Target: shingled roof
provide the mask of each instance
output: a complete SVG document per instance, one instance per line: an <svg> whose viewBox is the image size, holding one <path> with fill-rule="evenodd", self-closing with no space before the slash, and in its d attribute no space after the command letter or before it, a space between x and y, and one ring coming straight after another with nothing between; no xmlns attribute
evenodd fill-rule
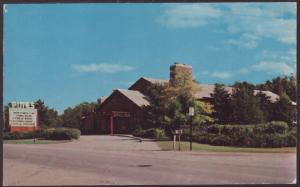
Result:
<svg viewBox="0 0 300 187"><path fill-rule="evenodd" d="M140 77L154 84L158 84L156 83L160 84L164 84L170 82L167 80L157 79L145 77Z"/></svg>
<svg viewBox="0 0 300 187"><path fill-rule="evenodd" d="M194 95L197 99L208 98L212 98L211 95L212 94L214 93L214 88L215 86L211 84L202 84L198 86L200 87L200 90ZM264 93L266 96L270 98L269 100L273 103L277 101L280 98L279 95L276 94L270 91L254 90L254 93L252 94L256 95L260 92ZM234 93L233 92L234 87L224 86L225 90L230 94Z"/></svg>
<svg viewBox="0 0 300 187"><path fill-rule="evenodd" d="M199 84L200 91L196 92L194 96L198 99L208 98L212 98L211 95L212 93L213 95L215 85L213 84ZM279 95L276 94L272 92L268 91L254 90L254 95L255 95L261 91L263 93L267 96L270 97L270 101L274 103L275 102L279 99ZM158 84L164 84L170 82L167 80L157 79L145 77L141 77L144 79L154 84L160 83ZM224 86L225 90L230 94L232 94L234 88L229 86Z"/></svg>
<svg viewBox="0 0 300 187"><path fill-rule="evenodd" d="M120 89L115 89L118 91L138 106L140 107L145 106L149 106L150 104L145 95L138 91L134 90ZM197 99L203 99L207 98L208 99L212 98L211 94L213 94L215 85L211 84L199 84L199 86L200 90L194 95ZM276 94L270 91L268 91L254 90L254 95L256 95L260 92L264 93L265 95L269 97L271 102L273 103L277 101L280 97ZM144 79L154 84L155 83L164 84L170 82L167 80L156 79L152 78L142 77ZM230 94L234 93L233 92L234 87L226 86L225 85L225 90ZM293 102L291 103L294 105L297 103Z"/></svg>
<svg viewBox="0 0 300 187"><path fill-rule="evenodd" d="M121 89L117 89L117 91L118 91L133 102L140 107L145 106L149 106L150 104L145 95L138 91L132 90Z"/></svg>

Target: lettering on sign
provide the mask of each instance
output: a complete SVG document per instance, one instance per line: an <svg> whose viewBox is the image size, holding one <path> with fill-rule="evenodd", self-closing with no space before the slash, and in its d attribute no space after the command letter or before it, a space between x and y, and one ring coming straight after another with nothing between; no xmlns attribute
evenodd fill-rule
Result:
<svg viewBox="0 0 300 187"><path fill-rule="evenodd" d="M9 125L12 126L36 126L37 124L37 111L36 109L26 108L9 108Z"/></svg>
<svg viewBox="0 0 300 187"><path fill-rule="evenodd" d="M113 112L113 116L116 117L130 117L130 113L128 112Z"/></svg>

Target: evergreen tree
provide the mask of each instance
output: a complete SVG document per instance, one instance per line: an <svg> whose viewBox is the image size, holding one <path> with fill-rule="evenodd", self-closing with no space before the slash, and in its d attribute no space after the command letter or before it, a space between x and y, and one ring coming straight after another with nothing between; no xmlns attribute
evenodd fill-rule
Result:
<svg viewBox="0 0 300 187"><path fill-rule="evenodd" d="M146 122L144 126L141 127L144 128L146 129L149 128L159 127L163 127L165 123L164 121L165 113L165 101L164 97L166 86L167 85L159 84L152 84L147 88L148 98L150 105L145 107L146 114L147 114L146 118Z"/></svg>
<svg viewBox="0 0 300 187"><path fill-rule="evenodd" d="M61 124L61 120L57 112L53 109L49 109L44 103L45 102L39 99L35 103L35 108L37 109L38 115L38 122L39 124L42 128L47 127L53 127L60 126Z"/></svg>
<svg viewBox="0 0 300 187"><path fill-rule="evenodd" d="M215 119L216 119L218 123L223 123L221 124L230 123L232 120L232 114L233 110L231 102L230 94L226 91L224 85L222 84L215 84L214 91L212 95L213 100L212 102L214 109L213 115Z"/></svg>
<svg viewBox="0 0 300 187"><path fill-rule="evenodd" d="M265 121L264 115L260 107L260 103L258 97L255 97L253 93L254 93L254 86L249 84L245 82L237 84L235 84L239 86L238 87L234 89L233 95L232 96L233 116L233 120L235 123L242 124L260 123Z"/></svg>
<svg viewBox="0 0 300 187"><path fill-rule="evenodd" d="M273 120L280 121L284 121L290 123L294 122L296 119L296 110L294 106L292 106L290 98L285 94L283 94L280 98L274 105L273 116L272 115Z"/></svg>
<svg viewBox="0 0 300 187"><path fill-rule="evenodd" d="M292 75L288 77L286 76L281 77L281 76L274 78L270 81L271 80L267 80L264 84L260 84L256 86L257 89L262 90L267 90L275 93L281 96L285 94L287 94L292 101L296 101L296 79L295 75L292 74Z"/></svg>
<svg viewBox="0 0 300 187"><path fill-rule="evenodd" d="M261 91L257 93L256 96L257 97L259 101L259 105L262 112L265 120L268 121L272 121L273 119L272 120L273 110L273 103L271 103L270 98L270 97L265 94Z"/></svg>

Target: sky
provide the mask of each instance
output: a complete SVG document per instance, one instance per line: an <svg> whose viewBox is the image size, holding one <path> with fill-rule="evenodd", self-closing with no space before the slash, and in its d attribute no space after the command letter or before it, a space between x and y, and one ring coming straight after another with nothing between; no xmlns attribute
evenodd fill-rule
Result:
<svg viewBox="0 0 300 187"><path fill-rule="evenodd" d="M218 83L231 84L237 81L246 81L252 83L262 83L277 76L289 75L296 72L296 3L164 3L132 4L134 3L114 4L99 4L4 4L4 104L13 101L35 101L39 99L44 100L45 104L61 113L68 107L73 107L82 102L96 102L99 97L111 95L113 89L121 88L126 89L142 76L161 79L169 79L169 66L176 62L188 64L193 67L193 77L201 83L209 84Z"/></svg>

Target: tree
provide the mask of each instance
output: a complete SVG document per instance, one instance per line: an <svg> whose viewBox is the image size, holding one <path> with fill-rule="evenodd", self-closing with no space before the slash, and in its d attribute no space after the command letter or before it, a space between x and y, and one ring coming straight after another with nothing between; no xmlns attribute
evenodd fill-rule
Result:
<svg viewBox="0 0 300 187"><path fill-rule="evenodd" d="M251 124L260 123L266 121L266 120L262 111L260 107L260 105L258 97L254 96L254 86L245 82L236 84L237 86L234 90L232 96L232 103L233 111L232 115L233 119L233 122L240 124Z"/></svg>
<svg viewBox="0 0 300 187"><path fill-rule="evenodd" d="M35 102L35 108L37 109L38 115L38 121L39 125L43 128L48 127L54 127L59 126L61 125L61 121L57 111L56 111L53 109L48 109L50 108L43 103L45 102L40 99Z"/></svg>
<svg viewBox="0 0 300 187"><path fill-rule="evenodd" d="M273 103L271 103L270 98L270 97L265 94L261 91L257 93L256 96L259 102L259 106L263 114L265 120L268 121L272 121L273 119L272 120L273 110Z"/></svg>
<svg viewBox="0 0 300 187"><path fill-rule="evenodd" d="M97 107L97 103L91 102L92 103L84 102L83 102L73 108L69 107L65 110L61 117L63 126L68 127L76 128L80 129L82 122L81 120L83 116L87 115L91 112L93 112L95 111Z"/></svg>
<svg viewBox="0 0 300 187"><path fill-rule="evenodd" d="M226 91L224 85L222 84L215 84L214 91L212 95L211 95L213 99L212 103L214 108L213 117L218 121L216 122L221 123L223 124L228 123L232 121L232 115L233 109L232 107L230 94Z"/></svg>
<svg viewBox="0 0 300 187"><path fill-rule="evenodd" d="M272 115L273 120L281 121L285 121L286 122L291 123L296 120L296 111L294 107L292 106L290 98L285 94L284 93L276 103L275 102L273 113L273 117Z"/></svg>
<svg viewBox="0 0 300 187"><path fill-rule="evenodd" d="M256 88L262 90L267 90L275 93L282 97L283 94L287 94L292 101L296 101L296 79L295 75L291 74L288 78L288 76L279 76L272 79L271 81L267 80L265 83L256 85Z"/></svg>
<svg viewBox="0 0 300 187"><path fill-rule="evenodd" d="M142 127L146 129L148 128L163 127L165 124L164 118L165 118L165 102L164 96L166 88L166 85L160 84L152 84L147 88L148 98L150 105L145 107L146 115L146 124Z"/></svg>

